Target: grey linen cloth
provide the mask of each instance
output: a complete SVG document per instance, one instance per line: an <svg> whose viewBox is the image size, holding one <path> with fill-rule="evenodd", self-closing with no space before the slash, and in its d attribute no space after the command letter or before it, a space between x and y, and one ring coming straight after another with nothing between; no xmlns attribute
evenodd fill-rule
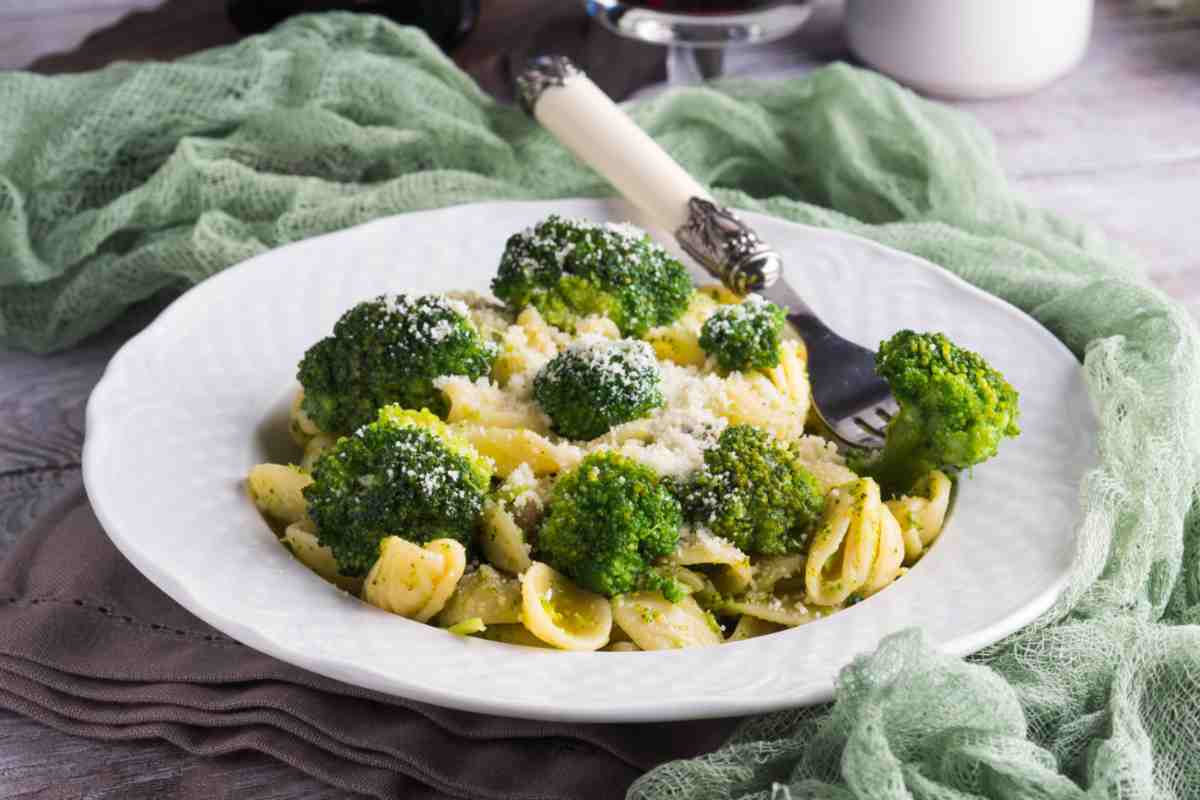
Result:
<svg viewBox="0 0 1200 800"><path fill-rule="evenodd" d="M101 739L161 738L198 755L216 755L250 749L271 755L333 785L374 797L417 799L436 798L582 800L619 797L639 774L658 763L711 751L728 738L737 719L634 725L591 725L514 720L438 708L353 687L294 667L231 640L180 607L143 577L111 544L92 512L80 483L55 507L49 508L0 566L0 705L69 733Z"/></svg>

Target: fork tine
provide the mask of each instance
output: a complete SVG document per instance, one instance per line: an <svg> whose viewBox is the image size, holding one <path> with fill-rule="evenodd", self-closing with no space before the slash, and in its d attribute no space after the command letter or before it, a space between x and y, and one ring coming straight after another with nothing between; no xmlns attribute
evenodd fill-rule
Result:
<svg viewBox="0 0 1200 800"><path fill-rule="evenodd" d="M857 425L851 419L846 419L834 427L829 427L836 440L845 446L863 449L880 449L884 442L874 433Z"/></svg>
<svg viewBox="0 0 1200 800"><path fill-rule="evenodd" d="M882 428L872 425L860 416L853 417L855 423L860 427L868 431L881 439L884 438L884 432Z"/></svg>
<svg viewBox="0 0 1200 800"><path fill-rule="evenodd" d="M820 320L789 285L781 280L768 287L764 292L767 299L790 310L787 320L806 343L807 365L812 394L812 405L818 416L841 443L851 448L878 450L885 446L886 429L900 410L888 384L876 371L877 354L838 335Z"/></svg>

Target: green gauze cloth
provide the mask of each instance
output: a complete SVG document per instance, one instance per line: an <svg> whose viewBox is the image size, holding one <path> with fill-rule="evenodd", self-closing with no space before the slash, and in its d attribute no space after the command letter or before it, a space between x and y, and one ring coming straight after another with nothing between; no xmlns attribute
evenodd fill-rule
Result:
<svg viewBox="0 0 1200 800"><path fill-rule="evenodd" d="M801 80L776 83L741 82L673 91L631 109L639 123L727 203L859 234L929 259L1021 307L1061 338L1081 358L1101 421L1099 465L1082 486L1077 569L1063 597L1045 618L967 662L938 654L915 632L893 637L843 671L833 705L768 716L745 726L725 748L699 760L668 764L644 776L630 791L635 798L914 798L918 800L1050 798L1200 798L1200 511L1189 516L1200 468L1200 373L1196 327L1186 312L1147 284L1139 268L1090 230L1029 207L1006 183L988 138L969 118L926 101L871 73L835 65ZM0 333L6 343L47 351L73 344L156 290L192 284L235 262L290 241L398 212L485 199L608 194L608 187L514 109L491 102L419 33L369 16L298 17L266 35L167 64L117 65L93 74L49 78L20 73L0 75Z"/></svg>

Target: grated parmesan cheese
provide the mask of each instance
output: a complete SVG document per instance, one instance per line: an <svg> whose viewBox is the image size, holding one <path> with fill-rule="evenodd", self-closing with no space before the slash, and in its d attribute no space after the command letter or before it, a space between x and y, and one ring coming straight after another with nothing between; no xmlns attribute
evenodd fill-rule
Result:
<svg viewBox="0 0 1200 800"><path fill-rule="evenodd" d="M591 450L610 449L653 469L660 475L677 478L685 477L703 467L703 452L714 445L728 423L709 409L722 390L719 376L702 374L693 367L684 367L668 362L660 362L664 405L647 417L618 426L592 444Z"/></svg>

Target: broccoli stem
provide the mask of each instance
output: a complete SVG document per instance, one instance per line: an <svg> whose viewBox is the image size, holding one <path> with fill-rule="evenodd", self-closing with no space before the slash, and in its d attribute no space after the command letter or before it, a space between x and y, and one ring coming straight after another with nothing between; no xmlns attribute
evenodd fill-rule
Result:
<svg viewBox="0 0 1200 800"><path fill-rule="evenodd" d="M884 496L890 498L905 494L934 467L919 455L926 444L922 433L924 427L920 420L913 420L914 411L903 409L888 425L886 446L879 452L860 451L850 456L849 465L853 471L865 477L871 477L878 483Z"/></svg>

